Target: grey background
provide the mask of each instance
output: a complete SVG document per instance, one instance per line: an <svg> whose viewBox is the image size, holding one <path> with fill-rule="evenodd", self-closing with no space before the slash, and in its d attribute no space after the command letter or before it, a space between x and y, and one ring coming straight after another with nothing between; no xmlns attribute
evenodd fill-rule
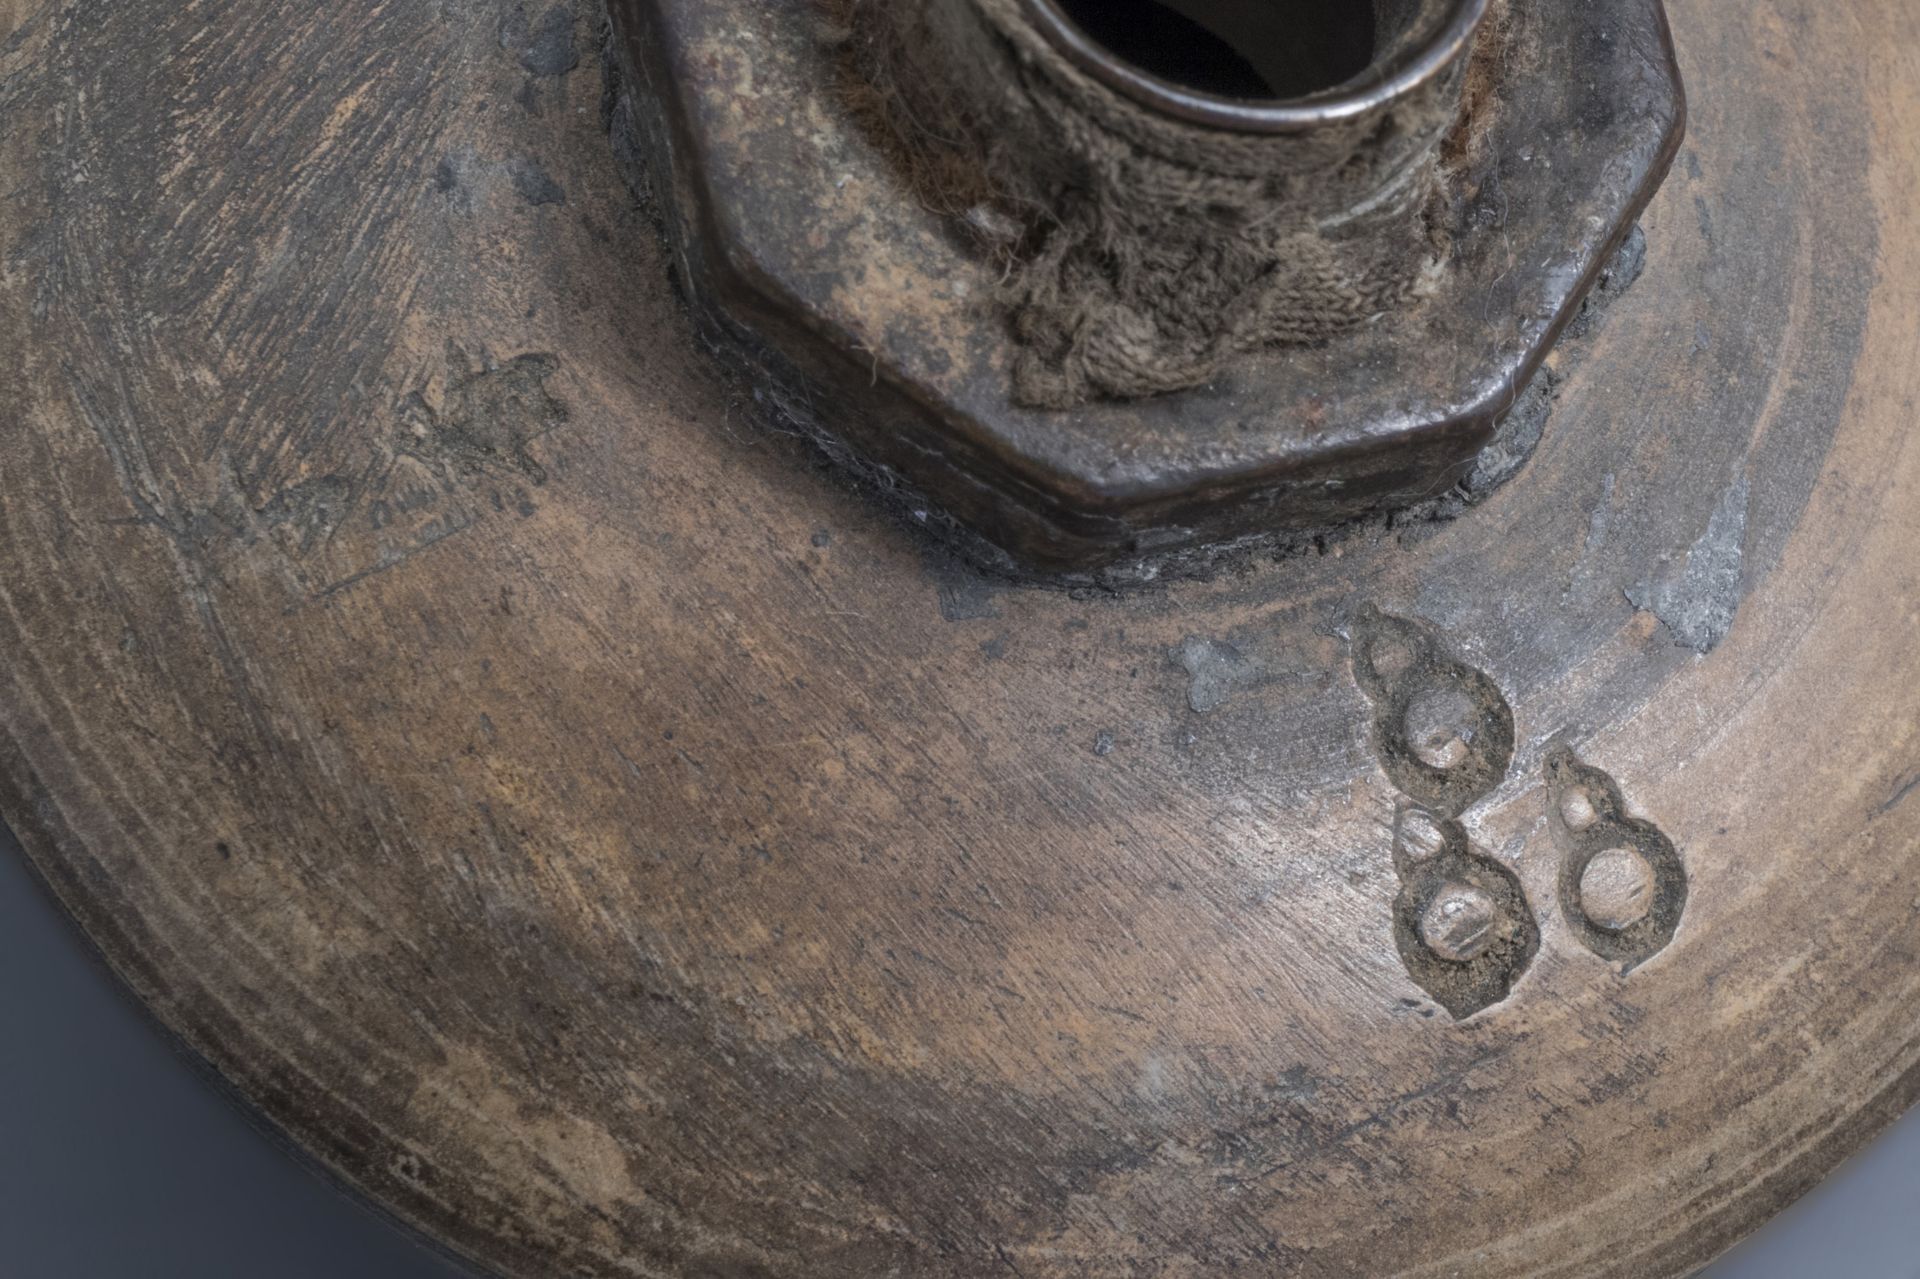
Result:
<svg viewBox="0 0 1920 1279"><path fill-rule="evenodd" d="M116 985L31 874L10 835L0 828L0 1276L37 1279L451 1279L468 1274L338 1190L283 1149L180 1055ZM1920 1116L1916 1114L1707 1273L1716 1279L1920 1279Z"/></svg>

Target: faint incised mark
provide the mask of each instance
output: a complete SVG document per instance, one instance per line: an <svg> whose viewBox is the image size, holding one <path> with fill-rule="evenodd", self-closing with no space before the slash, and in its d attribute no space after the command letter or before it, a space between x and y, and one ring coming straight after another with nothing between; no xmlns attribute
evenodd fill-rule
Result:
<svg viewBox="0 0 1920 1279"><path fill-rule="evenodd" d="M1652 613L1665 625L1677 644L1705 656L1718 646L1729 634L1742 598L1744 541L1747 527L1751 488L1744 475L1726 490L1706 529L1678 564L1669 564L1657 578L1628 588L1625 593L1634 608Z"/></svg>
<svg viewBox="0 0 1920 1279"><path fill-rule="evenodd" d="M448 359L452 371L442 407L437 410L417 391L401 403L402 419L414 430L415 438L402 444L402 451L430 461L442 459L479 471L509 466L536 485L544 484L548 474L530 450L533 442L568 421L569 411L545 386L560 368L555 357L542 353L523 354L500 364L485 363L478 370L469 367L465 355L450 345Z"/></svg>
<svg viewBox="0 0 1920 1279"><path fill-rule="evenodd" d="M1188 704L1195 713L1206 714L1218 708L1259 676L1258 668L1241 650L1230 644L1200 636L1188 635L1181 644L1168 650L1168 660L1185 670L1190 678Z"/></svg>
<svg viewBox="0 0 1920 1279"><path fill-rule="evenodd" d="M1549 798L1549 824L1562 855L1557 887L1564 918L1585 946L1627 973L1664 949L1674 936L1686 905L1689 878L1674 843L1652 823L1630 816L1618 784L1605 771L1583 763L1564 746L1549 753L1544 766Z"/></svg>
<svg viewBox="0 0 1920 1279"><path fill-rule="evenodd" d="M499 32L500 47L517 55L521 67L533 77L548 78L564 76L579 66L580 55L576 40L576 18L566 4L556 3L548 7L537 20L531 18L525 5L516 5L502 21Z"/></svg>
<svg viewBox="0 0 1920 1279"><path fill-rule="evenodd" d="M1457 820L1439 818L1415 805L1402 805L1395 817L1393 860L1402 885L1393 907L1393 928L1398 949L1411 978L1456 1019L1463 1019L1506 999L1539 950L1540 933L1536 917L1517 876L1505 865L1472 847L1466 832Z"/></svg>
<svg viewBox="0 0 1920 1279"><path fill-rule="evenodd" d="M353 485L343 476L328 474L306 480L279 491L255 512L263 526L286 537L291 553L302 557L329 538L345 517L354 499Z"/></svg>
<svg viewBox="0 0 1920 1279"><path fill-rule="evenodd" d="M1423 807L1445 818L1456 817L1504 780L1514 752L1515 731L1512 711L1499 687L1487 675L1447 655L1430 625L1386 614L1369 605L1362 608L1352 623L1351 652L1355 680L1375 705L1372 739L1379 762L1396 788Z"/></svg>

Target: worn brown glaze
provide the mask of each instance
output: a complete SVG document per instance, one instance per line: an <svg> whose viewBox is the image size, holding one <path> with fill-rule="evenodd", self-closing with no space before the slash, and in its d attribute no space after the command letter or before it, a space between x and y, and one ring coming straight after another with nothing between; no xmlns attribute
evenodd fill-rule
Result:
<svg viewBox="0 0 1920 1279"><path fill-rule="evenodd" d="M1782 1206L1905 1107L1920 1086L1920 647L1920 450L1910 440L1920 382L1920 16L1906 0L1670 5L1693 102L1692 139L1646 218L1647 273L1553 358L1553 417L1531 466L1453 523L1358 530L1312 553L1123 595L1026 588L976 574L781 432L694 339L647 203L634 199L606 133L633 127L600 71L597 9L473 1L0 2L0 806L46 880L153 1013L257 1108L351 1186L499 1274L727 1276L1654 1276L1686 1273ZM1348 644L1365 605L1431 632L1453 695L1501 694L1514 738L1498 784L1472 790L1440 853L1402 841L1410 797L1388 771ZM1623 958L1597 953L1557 896L1570 840L1548 813L1550 776L1583 782L1642 850L1673 848L1687 897ZM1410 907L1448 897L1532 917L1538 948L1443 1006L1414 978L1437 934ZM1404 746L1442 767L1463 745L1409 712Z"/></svg>

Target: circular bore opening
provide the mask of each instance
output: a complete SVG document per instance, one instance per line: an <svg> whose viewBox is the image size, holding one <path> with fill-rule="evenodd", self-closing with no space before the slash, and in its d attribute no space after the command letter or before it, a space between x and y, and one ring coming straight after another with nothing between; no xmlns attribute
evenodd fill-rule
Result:
<svg viewBox="0 0 1920 1279"><path fill-rule="evenodd" d="M1378 52L1379 18L1372 4L1343 0L1057 0L1068 17L1104 49L1142 71L1175 84L1205 93L1250 100L1281 100L1304 97L1339 86L1365 72Z"/></svg>
<svg viewBox="0 0 1920 1279"><path fill-rule="evenodd" d="M1051 39L1086 70L1114 88L1185 119L1258 131L1287 131L1363 113L1397 97L1439 73L1463 51L1485 13L1488 0L1025 0L1029 13Z"/></svg>
<svg viewBox="0 0 1920 1279"><path fill-rule="evenodd" d="M1624 847L1604 851L1593 858L1582 875L1580 883L1580 904L1588 919L1599 928L1612 932L1623 931L1646 917L1650 913L1655 878L1651 867L1638 852Z"/></svg>

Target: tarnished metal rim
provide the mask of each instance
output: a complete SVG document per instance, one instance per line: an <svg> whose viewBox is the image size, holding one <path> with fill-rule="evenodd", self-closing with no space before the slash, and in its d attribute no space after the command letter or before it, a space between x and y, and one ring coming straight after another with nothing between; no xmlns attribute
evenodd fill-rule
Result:
<svg viewBox="0 0 1920 1279"><path fill-rule="evenodd" d="M1296 99L1267 101L1232 98L1196 91L1151 74L1112 53L1076 24L1054 0L1021 0L1037 28L1076 65L1108 87L1148 106L1192 123L1243 132L1269 134L1293 133L1361 117L1382 109L1446 72L1470 45L1489 10L1491 0L1457 0L1431 35L1353 80L1326 92Z"/></svg>

